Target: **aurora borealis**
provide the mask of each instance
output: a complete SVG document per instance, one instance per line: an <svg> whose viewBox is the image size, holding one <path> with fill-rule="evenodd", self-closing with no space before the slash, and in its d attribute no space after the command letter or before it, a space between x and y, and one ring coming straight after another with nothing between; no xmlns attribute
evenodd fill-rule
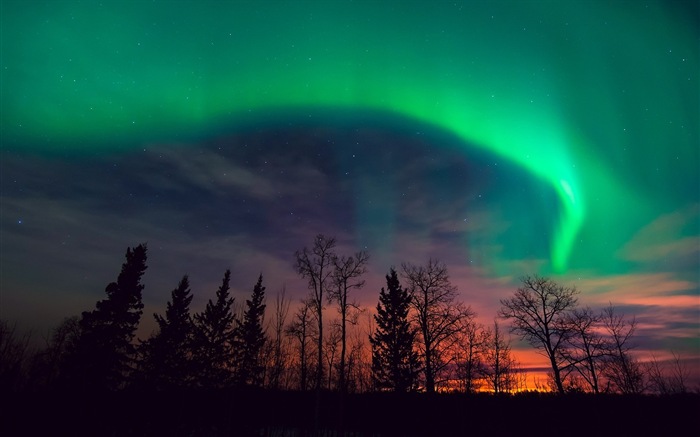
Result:
<svg viewBox="0 0 700 437"><path fill-rule="evenodd" d="M361 299L371 307L388 267L433 256L444 259L464 300L472 304L486 322L495 316L498 300L512 291L520 274L543 273L580 288L588 305L616 304L640 319L640 348L664 354L673 349L692 359L700 357L700 107L698 2L448 1L152 2L2 1L1 190L2 317L43 328L91 306L115 274L126 246L148 241L151 265L145 279L147 308L159 309L181 274L191 274L196 303L205 302L224 268L231 267L239 292L246 293L261 270L271 291L285 284L296 299L306 292L292 271L292 253L320 232L337 236L347 251L367 247L374 263Z"/></svg>

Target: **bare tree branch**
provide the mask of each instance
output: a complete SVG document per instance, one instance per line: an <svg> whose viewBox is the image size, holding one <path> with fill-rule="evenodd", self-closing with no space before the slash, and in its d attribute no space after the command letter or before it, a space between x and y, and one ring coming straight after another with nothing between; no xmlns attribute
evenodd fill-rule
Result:
<svg viewBox="0 0 700 437"><path fill-rule="evenodd" d="M499 316L511 321L511 332L518 334L521 338L527 341L549 359L557 391L563 394L562 371L567 365L561 354L563 344L571 334L571 329L565 322L565 318L568 312L576 306L578 291L574 288L565 287L549 279L536 276L532 277L528 276L522 279L522 284L511 298L502 300Z"/></svg>

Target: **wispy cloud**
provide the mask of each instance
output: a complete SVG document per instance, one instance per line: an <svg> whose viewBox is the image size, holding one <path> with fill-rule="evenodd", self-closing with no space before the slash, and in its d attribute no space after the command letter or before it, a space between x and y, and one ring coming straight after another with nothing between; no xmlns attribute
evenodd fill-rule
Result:
<svg viewBox="0 0 700 437"><path fill-rule="evenodd" d="M265 160L262 164L247 162L245 156L235 153L235 144L228 150L221 150L202 147L170 147L160 146L151 149L148 154L149 166L157 167L157 171L142 172L141 176L145 182L157 189L179 190L195 188L213 195L224 196L241 195L266 200L291 195L298 195L308 192L309 187L319 190L328 185L326 177L319 169L304 163L294 166L278 166L273 159Z"/></svg>
<svg viewBox="0 0 700 437"><path fill-rule="evenodd" d="M613 301L620 304L631 305L652 305L685 306L692 302L698 304L696 292L699 284L688 280L678 279L674 273L638 273L633 274L587 277L570 280L584 293L585 300L594 304L603 304L608 301ZM696 300L692 301L694 294Z"/></svg>
<svg viewBox="0 0 700 437"><path fill-rule="evenodd" d="M698 232L697 226L700 221L700 204L690 204L684 208L659 217L643 228L620 250L619 254L622 258L632 261L643 263L676 262L684 260L700 260L700 234L688 234L688 232Z"/></svg>

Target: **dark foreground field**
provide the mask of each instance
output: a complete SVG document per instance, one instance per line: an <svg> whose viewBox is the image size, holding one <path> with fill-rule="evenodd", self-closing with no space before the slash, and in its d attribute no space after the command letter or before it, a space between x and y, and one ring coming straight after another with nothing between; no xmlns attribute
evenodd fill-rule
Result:
<svg viewBox="0 0 700 437"><path fill-rule="evenodd" d="M129 392L72 396L56 393L21 395L2 394L2 409L0 413L0 435L5 436L247 436L351 436L355 437L428 436L667 436L700 435L700 395L679 395L670 397L640 396L635 397L578 395L559 396L533 393L509 397L496 397L489 395L410 395L372 394L350 395L345 398L342 416L338 394L322 394L319 424L315 420L315 393L288 392L222 391L218 392L139 393Z"/></svg>

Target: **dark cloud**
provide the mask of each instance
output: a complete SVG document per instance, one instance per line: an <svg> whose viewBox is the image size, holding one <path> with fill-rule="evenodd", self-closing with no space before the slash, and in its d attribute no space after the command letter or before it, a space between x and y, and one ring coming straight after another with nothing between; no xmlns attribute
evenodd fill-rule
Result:
<svg viewBox="0 0 700 437"><path fill-rule="evenodd" d="M416 263L435 255L454 265L473 259L485 264L494 254L489 247L511 232L522 232L522 219L509 214L521 201L503 192L503 183L526 198L553 197L524 173L441 132L419 125L409 128L395 120L357 124L343 123L279 124L215 134L180 144L151 144L128 151L95 154L74 152L36 155L14 151L3 156L3 263L7 273L2 277L5 294L14 296L15 306L7 310L17 317L31 318L33 303L26 300L27 290L54 289L44 300L63 299L72 313L91 307L115 275L126 247L147 241L150 251L146 301L160 306L180 275L190 273L193 285L212 291L225 268L234 269L234 287L247 292L254 275L263 272L272 284L299 283L291 267L294 251L308 245L316 233L335 235L346 252L366 247L373 255L373 269L379 274L378 287L387 268L408 259ZM523 255L535 252L544 257L547 250L538 237ZM528 216L544 221L551 211L534 209Z"/></svg>

